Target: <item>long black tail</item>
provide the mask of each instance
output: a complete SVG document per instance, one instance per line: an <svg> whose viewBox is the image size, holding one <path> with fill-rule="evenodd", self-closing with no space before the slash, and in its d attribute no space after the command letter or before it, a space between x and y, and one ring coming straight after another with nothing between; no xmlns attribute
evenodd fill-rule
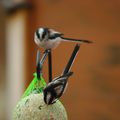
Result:
<svg viewBox="0 0 120 120"><path fill-rule="evenodd" d="M94 43L91 41L87 40L83 40L70 38L66 38L61 36L62 39L66 41L76 42L83 43Z"/></svg>
<svg viewBox="0 0 120 120"><path fill-rule="evenodd" d="M40 51L38 49L37 51L36 64L36 68L37 78L40 79L41 66L40 65Z"/></svg>
<svg viewBox="0 0 120 120"><path fill-rule="evenodd" d="M49 51L50 50L45 50L45 51L40 61L40 51L38 49L37 51L36 64L36 68L37 78L40 79L40 74L42 71L43 64L47 55Z"/></svg>
<svg viewBox="0 0 120 120"><path fill-rule="evenodd" d="M78 45L77 43L70 58L62 74L63 75L69 72L72 65L74 61L80 47L79 43Z"/></svg>

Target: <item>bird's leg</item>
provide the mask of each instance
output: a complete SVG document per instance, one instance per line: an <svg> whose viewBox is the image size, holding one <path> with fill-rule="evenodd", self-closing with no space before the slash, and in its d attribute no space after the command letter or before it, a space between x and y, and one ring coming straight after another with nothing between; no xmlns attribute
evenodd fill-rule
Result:
<svg viewBox="0 0 120 120"><path fill-rule="evenodd" d="M52 80L52 51L53 50L49 49L48 56L48 66L49 78L49 82L53 81Z"/></svg>
<svg viewBox="0 0 120 120"><path fill-rule="evenodd" d="M45 50L43 55L40 61L40 63L42 66L44 62L47 55L48 55L49 51L50 50Z"/></svg>

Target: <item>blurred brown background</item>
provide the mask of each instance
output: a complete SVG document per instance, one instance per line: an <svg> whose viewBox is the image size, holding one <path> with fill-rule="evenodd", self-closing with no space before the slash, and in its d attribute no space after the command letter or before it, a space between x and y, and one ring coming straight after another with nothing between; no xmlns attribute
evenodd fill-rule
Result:
<svg viewBox="0 0 120 120"><path fill-rule="evenodd" d="M27 86L33 78L32 74L35 72L35 63L37 46L35 45L33 40L34 32L38 27L49 27L64 33L66 37L78 38L92 40L94 41L94 44L88 45L82 45L78 55L72 68L72 71L74 71L74 75L70 79L68 88L62 99L68 113L69 120L120 120L120 23L119 25L120 17L120 0L53 0L31 0L27 1L23 0L6 0L2 3L1 1L0 8L0 90L0 120L6 120L11 119L10 115L13 108L17 101L20 97ZM75 45L76 44L64 42L57 48L53 52L53 76L61 75L60 74L65 66ZM44 77L48 82L47 62L46 60L44 67ZM43 51L42 49L39 50Z"/></svg>

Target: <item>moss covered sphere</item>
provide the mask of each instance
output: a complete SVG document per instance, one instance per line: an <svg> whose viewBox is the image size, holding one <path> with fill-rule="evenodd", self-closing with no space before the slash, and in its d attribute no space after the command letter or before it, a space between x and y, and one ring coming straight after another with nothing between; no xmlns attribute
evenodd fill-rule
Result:
<svg viewBox="0 0 120 120"><path fill-rule="evenodd" d="M66 111L64 107L60 101L59 100L55 103L51 105L46 105L44 102L43 98L43 94L30 94L30 95L20 100L16 106L13 113L13 120L67 120L67 116Z"/></svg>

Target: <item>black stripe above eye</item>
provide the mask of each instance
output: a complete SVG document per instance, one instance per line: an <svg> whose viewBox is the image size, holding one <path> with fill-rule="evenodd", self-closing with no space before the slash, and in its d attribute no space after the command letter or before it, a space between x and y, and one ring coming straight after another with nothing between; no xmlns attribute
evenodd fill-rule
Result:
<svg viewBox="0 0 120 120"><path fill-rule="evenodd" d="M42 39L44 39L46 35L50 34L49 33L49 32L48 28L44 28L43 34L42 35Z"/></svg>
<svg viewBox="0 0 120 120"><path fill-rule="evenodd" d="M39 40L40 38L39 29L36 30L36 35Z"/></svg>

